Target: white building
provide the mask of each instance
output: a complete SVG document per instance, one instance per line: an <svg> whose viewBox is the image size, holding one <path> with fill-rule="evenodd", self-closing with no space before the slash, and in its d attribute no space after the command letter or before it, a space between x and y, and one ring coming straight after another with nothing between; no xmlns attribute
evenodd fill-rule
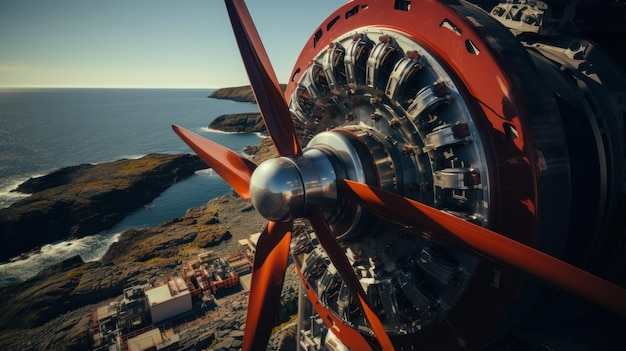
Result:
<svg viewBox="0 0 626 351"><path fill-rule="evenodd" d="M163 340L161 332L157 327L146 332L129 339L127 341L128 351L143 351L148 350L155 349L156 346L163 344L164 340Z"/></svg>
<svg viewBox="0 0 626 351"><path fill-rule="evenodd" d="M145 294L147 298L151 316L152 323L156 323L188 311L192 310L192 300L191 295L184 281L181 277L168 277L167 283L163 285L145 290Z"/></svg>
<svg viewBox="0 0 626 351"><path fill-rule="evenodd" d="M250 238L238 240L239 245L244 247L247 246L248 255L254 256L254 255L256 251L256 247L261 233L256 233L251 235L248 237Z"/></svg>

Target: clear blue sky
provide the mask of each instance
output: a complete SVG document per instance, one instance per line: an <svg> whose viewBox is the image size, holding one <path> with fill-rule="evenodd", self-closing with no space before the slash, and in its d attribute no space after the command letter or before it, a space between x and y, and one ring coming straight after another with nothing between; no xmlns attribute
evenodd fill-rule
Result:
<svg viewBox="0 0 626 351"><path fill-rule="evenodd" d="M146 87L215 88L248 84L223 1L217 0L110 0L106 1L86 0L0 0L0 87ZM345 0L248 0L247 4L280 81L286 82L300 51L310 36L331 13L347 1Z"/></svg>

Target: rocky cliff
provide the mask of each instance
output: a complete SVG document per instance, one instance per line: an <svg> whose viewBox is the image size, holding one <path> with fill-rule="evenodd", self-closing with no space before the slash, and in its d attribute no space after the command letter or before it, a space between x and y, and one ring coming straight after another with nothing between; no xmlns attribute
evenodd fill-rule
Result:
<svg viewBox="0 0 626 351"><path fill-rule="evenodd" d="M209 128L231 133L246 133L257 132L266 134L267 132L266 128L260 113L242 113L238 114L230 114L218 116L209 124Z"/></svg>
<svg viewBox="0 0 626 351"><path fill-rule="evenodd" d="M241 114L230 114L218 116L210 123L209 128L225 132L248 133L257 132L266 134L267 132L265 125L260 114L261 113L243 113ZM270 138L262 139L258 145L252 146L247 146L243 152L249 155L254 155L254 160L259 164L269 158L276 156L276 150L272 141Z"/></svg>
<svg viewBox="0 0 626 351"><path fill-rule="evenodd" d="M256 100L250 86L242 86L236 87L221 88L214 91L208 98L222 99L226 99L235 101L240 102L247 102L256 103ZM280 84L282 91L284 92L286 88L286 84Z"/></svg>
<svg viewBox="0 0 626 351"><path fill-rule="evenodd" d="M50 242L89 235L108 229L132 212L150 202L175 182L180 180L207 166L194 155L165 155L151 154L139 159L117 161L93 165L87 164L64 168L45 176L31 179L20 186L17 191L33 194L5 209L0 209L0 239L5 245L0 246L0 261L5 261L12 257Z"/></svg>

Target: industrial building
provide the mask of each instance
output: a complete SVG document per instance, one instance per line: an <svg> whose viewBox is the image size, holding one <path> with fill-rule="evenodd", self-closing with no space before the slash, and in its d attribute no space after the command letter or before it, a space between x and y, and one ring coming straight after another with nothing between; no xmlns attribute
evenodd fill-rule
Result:
<svg viewBox="0 0 626 351"><path fill-rule="evenodd" d="M235 253L228 255L226 260L210 251L198 255L197 259L187 262L183 267L181 271L181 275L189 288L193 296L201 296L208 292L216 295L220 290L232 287L239 283L239 274L250 272L252 266L251 262L241 254Z"/></svg>
<svg viewBox="0 0 626 351"><path fill-rule="evenodd" d="M135 351L158 350L164 351L165 350L174 350L178 349L179 335L175 334L169 339L165 339L159 328L152 328L141 333L128 338L126 341L126 347L128 351Z"/></svg>
<svg viewBox="0 0 626 351"><path fill-rule="evenodd" d="M135 286L124 289L124 298L120 304L118 304L118 326L124 334L129 333L149 325L151 324L149 309L143 290L148 287L144 285L142 286Z"/></svg>
<svg viewBox="0 0 626 351"><path fill-rule="evenodd" d="M121 351L126 350L138 351L159 349L160 350L175 350L179 338L178 334L164 338L159 328L154 328L153 324L175 316L192 309L191 296L182 278L167 276L166 282L160 286L152 287L147 285L135 286L124 289L123 299L104 306L98 307L94 313L91 331L94 345L93 350Z"/></svg>
<svg viewBox="0 0 626 351"><path fill-rule="evenodd" d="M188 311L192 310L192 301L191 294L183 278L179 277L168 277L167 282L163 285L144 290L148 302L152 323L156 323Z"/></svg>
<svg viewBox="0 0 626 351"><path fill-rule="evenodd" d="M179 334L166 334L154 325L193 310L193 297L201 298L203 307L215 304L215 294L239 284L239 276L249 274L253 265L246 255L241 252L233 252L221 258L212 251L200 253L195 259L183 264L180 277L167 275L164 283L153 285L141 285L125 288L122 299L97 308L94 312L91 329L93 341L93 350L121 351L126 350L138 351L149 350L175 350L179 341Z"/></svg>
<svg viewBox="0 0 626 351"><path fill-rule="evenodd" d="M135 286L124 289L122 300L113 302L107 305L98 307L94 313L91 329L94 346L93 350L121 350L125 349L125 339L130 336L141 333L145 329L151 326L151 322L149 309L144 292L147 285Z"/></svg>

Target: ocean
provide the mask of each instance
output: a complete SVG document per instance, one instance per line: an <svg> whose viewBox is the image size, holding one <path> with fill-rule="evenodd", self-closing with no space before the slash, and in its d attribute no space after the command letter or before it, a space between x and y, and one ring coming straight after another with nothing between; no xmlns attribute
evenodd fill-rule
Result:
<svg viewBox="0 0 626 351"><path fill-rule="evenodd" d="M6 207L27 195L11 192L21 183L31 177L42 175L63 167L87 163L99 163L125 158L137 158L150 153L193 153L172 131L171 124L176 124L191 130L235 151L241 152L245 146L258 144L262 136L255 134L230 134L209 130L208 125L216 116L232 113L258 112L257 105L208 98L212 91L208 89L0 89L0 208ZM0 286L15 284L25 280L47 266L79 254L85 262L99 259L125 229L151 227L170 219L182 216L188 208L203 204L212 198L231 192L231 188L219 177L207 169L173 185L152 202L151 210L139 209L109 231L76 240L52 243L41 248L40 252L24 260L0 264Z"/></svg>

